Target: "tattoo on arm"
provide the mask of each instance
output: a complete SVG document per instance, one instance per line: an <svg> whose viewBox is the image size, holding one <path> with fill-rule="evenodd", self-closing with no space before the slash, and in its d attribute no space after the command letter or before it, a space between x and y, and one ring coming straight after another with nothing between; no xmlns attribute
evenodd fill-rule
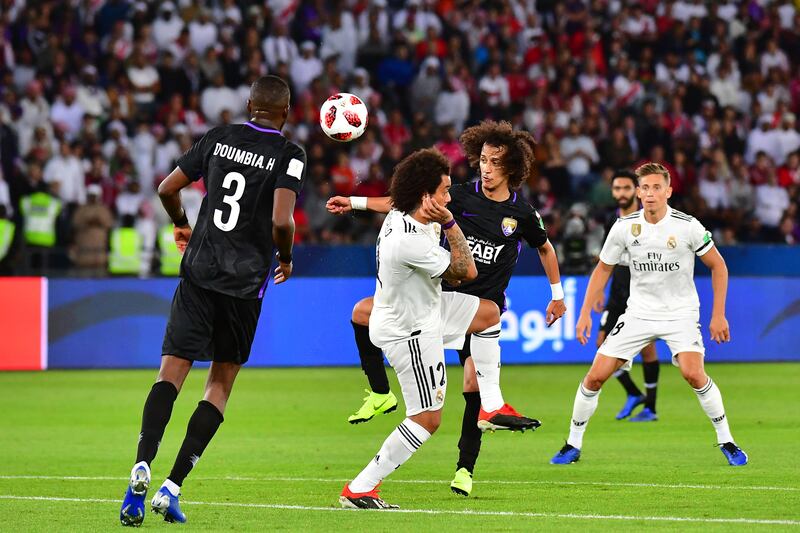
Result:
<svg viewBox="0 0 800 533"><path fill-rule="evenodd" d="M450 280L461 280L466 278L470 266L474 264L474 260L465 237L458 225L454 225L451 229L445 230L445 234L450 245L451 253L451 260L450 265L441 277Z"/></svg>

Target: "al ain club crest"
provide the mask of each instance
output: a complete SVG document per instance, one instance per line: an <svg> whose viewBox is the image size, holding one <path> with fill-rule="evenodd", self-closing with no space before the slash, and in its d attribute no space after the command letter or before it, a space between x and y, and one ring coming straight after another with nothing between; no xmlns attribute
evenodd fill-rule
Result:
<svg viewBox="0 0 800 533"><path fill-rule="evenodd" d="M516 219L509 217L505 217L502 221L501 225L503 234L507 237L514 233L517 227L518 223Z"/></svg>

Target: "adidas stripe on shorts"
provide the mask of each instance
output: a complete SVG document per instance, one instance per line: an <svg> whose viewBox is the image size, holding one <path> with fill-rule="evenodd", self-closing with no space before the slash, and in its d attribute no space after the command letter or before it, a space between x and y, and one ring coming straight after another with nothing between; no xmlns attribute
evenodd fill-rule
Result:
<svg viewBox="0 0 800 533"><path fill-rule="evenodd" d="M465 335L477 311L480 302L478 297L459 293L450 292L442 294L441 327L440 332L421 332L406 339L384 347L384 352L389 362L396 372L406 406L406 415L411 416L426 411L434 411L442 408L446 394L447 380L444 352L445 348L459 349L463 347Z"/></svg>

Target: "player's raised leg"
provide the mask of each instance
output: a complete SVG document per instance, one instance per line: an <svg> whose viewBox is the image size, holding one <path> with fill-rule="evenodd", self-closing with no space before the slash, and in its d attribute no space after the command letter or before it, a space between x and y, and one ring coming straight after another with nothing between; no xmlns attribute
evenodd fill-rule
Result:
<svg viewBox="0 0 800 533"><path fill-rule="evenodd" d="M641 351L644 382L646 393L644 399L644 408L636 415L630 418L629 421L634 422L642 422L657 421L658 417L656 413L656 398L659 372L660 368L655 343L651 343Z"/></svg>
<svg viewBox="0 0 800 533"><path fill-rule="evenodd" d="M189 421L185 438L169 475L151 501L152 511L164 515L164 520L170 522L186 522L186 517L179 505L180 488L187 476L199 460L224 419L223 414L235 380L241 366L233 362L211 362L203 400L199 402Z"/></svg>
<svg viewBox="0 0 800 533"><path fill-rule="evenodd" d="M355 424L369 421L377 414L387 414L396 410L397 402L395 395L391 392L381 349L374 345L369 338L369 319L373 305L373 297L368 297L357 302L353 309L351 320L362 369L367 377L370 386L362 406L348 418L348 423Z"/></svg>
<svg viewBox="0 0 800 533"><path fill-rule="evenodd" d="M385 509L398 507L386 503L380 498L378 488L382 480L402 465L426 442L439 426L446 393L446 376L442 339L433 337L416 337L386 347L387 358L397 373L406 406L406 417L385 440L376 455L354 479L345 486L340 496L340 504L344 507L367 509Z"/></svg>
<svg viewBox="0 0 800 533"><path fill-rule="evenodd" d="M175 400L192 365L192 361L172 356L163 356L156 383L152 387L145 402L137 451L136 461L132 469L129 484L120 511L120 522L126 526L139 526L143 522L145 511L145 500L151 479L150 466L156 455L166 427L170 419Z"/></svg>
<svg viewBox="0 0 800 533"><path fill-rule="evenodd" d="M627 361L598 353L595 357L592 366L586 376L579 385L574 402L569 435L565 444L561 449L551 460L551 464L569 464L579 461L584 434L590 418L597 408L599 397L603 384Z"/></svg>
<svg viewBox="0 0 800 533"><path fill-rule="evenodd" d="M481 399L481 406L477 423L481 431L534 429L540 425L539 421L522 416L510 405L505 403L500 386L500 314L497 305L492 301L481 299L479 308L469 327L469 342Z"/></svg>
<svg viewBox="0 0 800 533"><path fill-rule="evenodd" d="M730 430L728 418L726 414L720 390L711 378L705 373L702 354L693 352L683 352L674 356L684 378L690 385L697 396L702 408L709 418L716 432L718 445L731 466L743 466L748 463L748 455L736 445Z"/></svg>

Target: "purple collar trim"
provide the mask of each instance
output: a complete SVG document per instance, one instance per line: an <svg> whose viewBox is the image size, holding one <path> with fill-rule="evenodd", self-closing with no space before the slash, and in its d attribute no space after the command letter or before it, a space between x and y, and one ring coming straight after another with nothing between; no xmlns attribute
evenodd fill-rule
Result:
<svg viewBox="0 0 800 533"><path fill-rule="evenodd" d="M270 128L265 128L257 126L254 124L250 122L246 122L243 124L251 128L260 132L267 133L282 135L281 131L276 129Z"/></svg>
<svg viewBox="0 0 800 533"><path fill-rule="evenodd" d="M475 186L476 192L480 192L479 191L480 180L479 180L475 182Z"/></svg>
<svg viewBox="0 0 800 533"><path fill-rule="evenodd" d="M512 203L515 203L517 198L517 193L515 192L513 192L513 196Z"/></svg>

